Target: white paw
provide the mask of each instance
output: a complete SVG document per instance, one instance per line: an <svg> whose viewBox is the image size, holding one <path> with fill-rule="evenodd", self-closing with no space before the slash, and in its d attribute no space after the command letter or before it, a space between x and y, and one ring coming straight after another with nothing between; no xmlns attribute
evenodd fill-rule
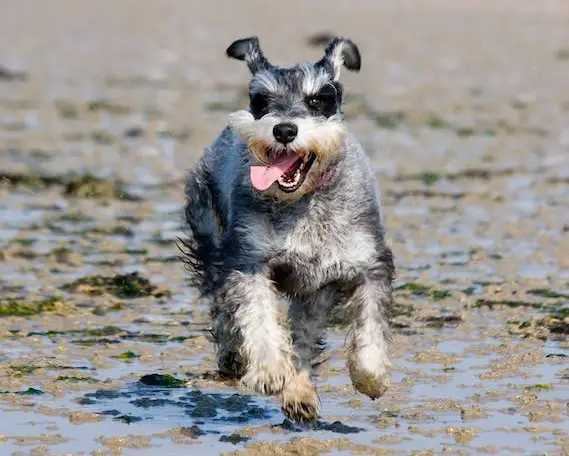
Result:
<svg viewBox="0 0 569 456"><path fill-rule="evenodd" d="M297 423L302 424L310 423L319 417L320 407L320 401L315 389L308 378L305 374L296 374L290 383L289 382L279 395L282 403L282 411L288 418Z"/></svg>
<svg viewBox="0 0 569 456"><path fill-rule="evenodd" d="M360 359L353 358L349 358L348 363L349 374L353 385L357 391L368 396L373 400L384 395L390 385L390 366L389 362L386 358L384 362L380 361L375 364L371 370L369 365L364 366Z"/></svg>
<svg viewBox="0 0 569 456"><path fill-rule="evenodd" d="M246 373L240 380L240 384L243 388L265 395L274 395L280 393L291 380L295 373L293 365L288 361L283 361L272 364L249 366Z"/></svg>

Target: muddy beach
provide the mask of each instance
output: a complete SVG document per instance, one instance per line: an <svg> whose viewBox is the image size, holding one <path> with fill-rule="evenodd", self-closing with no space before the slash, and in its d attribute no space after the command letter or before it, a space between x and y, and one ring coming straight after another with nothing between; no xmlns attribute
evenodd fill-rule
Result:
<svg viewBox="0 0 569 456"><path fill-rule="evenodd" d="M213 2L197 6L180 0L7 2L0 18L0 455L168 455L203 454L270 455L370 454L417 455L569 455L569 4L563 1L375 1ZM283 65L320 57L322 50L314 34L331 32L353 37L362 51L362 72L344 74L347 122L371 156L381 188L384 216L397 267L393 387L375 402L355 392L346 373L343 322L330 320L328 358L315 382L322 402L322 419L311 429L298 428L284 418L275 399L249 395L216 375L207 311L179 260L174 239L180 235L184 175L224 123L228 113L246 104L247 69L223 55L233 39L257 33L268 57Z"/></svg>

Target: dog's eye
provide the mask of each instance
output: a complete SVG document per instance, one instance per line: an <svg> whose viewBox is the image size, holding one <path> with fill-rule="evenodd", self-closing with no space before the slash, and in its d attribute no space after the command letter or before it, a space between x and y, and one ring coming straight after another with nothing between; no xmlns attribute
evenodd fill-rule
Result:
<svg viewBox="0 0 569 456"><path fill-rule="evenodd" d="M322 105L323 101L321 97L315 96L308 97L307 102L307 103L310 108L317 109Z"/></svg>
<svg viewBox="0 0 569 456"><path fill-rule="evenodd" d="M261 93L257 93L251 97L251 109L256 117L261 117L268 112L268 108L269 100L267 95Z"/></svg>
<svg viewBox="0 0 569 456"><path fill-rule="evenodd" d="M325 90L323 90L317 94L309 96L306 98L305 102L308 108L316 114L323 115L327 117L335 113L336 109L336 97L335 93Z"/></svg>

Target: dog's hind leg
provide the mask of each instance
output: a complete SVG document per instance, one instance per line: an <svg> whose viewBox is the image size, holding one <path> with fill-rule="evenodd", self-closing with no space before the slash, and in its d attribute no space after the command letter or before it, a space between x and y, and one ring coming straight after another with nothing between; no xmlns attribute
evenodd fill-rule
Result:
<svg viewBox="0 0 569 456"><path fill-rule="evenodd" d="M292 361L292 348L288 331L279 320L278 303L279 299L273 283L269 278L260 273L245 273L233 269L224 280L214 300L214 332L224 337L218 337L218 363L223 362L232 353L237 355L245 364L246 368L241 379L241 385L260 394L271 395L279 393L292 379L295 371Z"/></svg>
<svg viewBox="0 0 569 456"><path fill-rule="evenodd" d="M386 261L380 263L366 274L364 280L355 290L347 305L353 322L349 334L347 344L349 373L354 387L360 392L374 399L383 395L389 386L390 382L390 363L388 351L388 346L391 337L389 323L389 314L392 302L392 289L391 284L393 267L391 263L391 257L390 253L386 257Z"/></svg>

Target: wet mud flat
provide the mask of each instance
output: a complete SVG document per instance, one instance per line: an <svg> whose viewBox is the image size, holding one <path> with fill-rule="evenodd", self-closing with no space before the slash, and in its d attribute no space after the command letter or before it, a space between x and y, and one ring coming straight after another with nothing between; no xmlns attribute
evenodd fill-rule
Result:
<svg viewBox="0 0 569 456"><path fill-rule="evenodd" d="M250 1L223 6L234 21L221 20L218 5L203 5L199 10L182 1L130 2L52 2L49 6L11 1L0 23L0 66L0 455L111 455L246 454L253 455L384 454L531 454L569 454L569 61L569 8L561 2L464 2L462 8L443 0L422 4L415 2L298 3L303 12L294 25L275 33L274 24L285 6ZM310 428L300 428L285 420L274 399L247 394L216 374L206 304L200 300L178 258L184 174L225 121L228 113L246 104L247 70L223 58L224 47L237 37L258 33L269 57L284 64L320 56L319 40L310 34L332 31L350 36L360 45L364 65L359 75L346 74L346 119L366 148L378 173L389 240L396 260L393 387L375 403L353 391L347 374L343 344L346 322L330 317L327 357L316 380L322 403L322 419Z"/></svg>

